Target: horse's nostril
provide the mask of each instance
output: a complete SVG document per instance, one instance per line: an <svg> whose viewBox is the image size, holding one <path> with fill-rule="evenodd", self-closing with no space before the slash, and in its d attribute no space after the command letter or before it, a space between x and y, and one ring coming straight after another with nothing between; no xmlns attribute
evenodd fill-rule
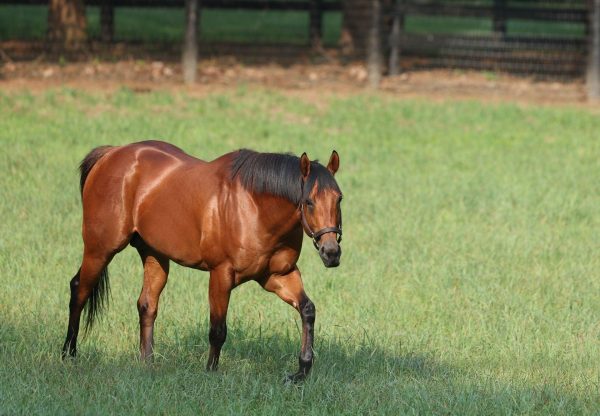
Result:
<svg viewBox="0 0 600 416"><path fill-rule="evenodd" d="M335 246L326 245L322 246L321 246L319 250L319 254L324 258L333 258L339 256L340 251L339 246Z"/></svg>

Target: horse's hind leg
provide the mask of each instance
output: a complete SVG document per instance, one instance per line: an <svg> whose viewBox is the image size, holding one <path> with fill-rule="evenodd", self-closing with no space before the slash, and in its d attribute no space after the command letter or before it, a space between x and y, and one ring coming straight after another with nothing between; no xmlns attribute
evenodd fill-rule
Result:
<svg viewBox="0 0 600 416"><path fill-rule="evenodd" d="M62 351L62 357L65 358L68 354L74 357L76 354L76 347L80 324L80 318L84 307L93 290L98 284L100 279L106 271L106 268L112 256L99 256L84 252L84 256L81 267L70 283L71 293L69 307L70 312L67 335Z"/></svg>
<svg viewBox="0 0 600 416"><path fill-rule="evenodd" d="M151 359L153 355L153 333L154 323L157 316L159 299L161 293L166 284L169 270L169 259L161 255L149 247L139 238L131 242L138 250L144 266L144 278L143 287L137 304L138 308L140 325L140 344L141 360Z"/></svg>

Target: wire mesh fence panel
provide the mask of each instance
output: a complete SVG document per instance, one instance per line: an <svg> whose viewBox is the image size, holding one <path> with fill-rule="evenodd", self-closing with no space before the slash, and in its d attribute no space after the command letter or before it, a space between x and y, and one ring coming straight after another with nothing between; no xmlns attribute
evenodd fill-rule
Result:
<svg viewBox="0 0 600 416"><path fill-rule="evenodd" d="M588 10L584 1L556 1L552 2L492 0L488 1L440 1L427 3L398 0L391 9L390 19L403 21L403 29L399 40L393 47L401 50L396 53L407 58L403 63L401 59L395 65L431 67L469 68L506 71L544 76L574 77L583 75L585 69L587 46L587 32Z"/></svg>

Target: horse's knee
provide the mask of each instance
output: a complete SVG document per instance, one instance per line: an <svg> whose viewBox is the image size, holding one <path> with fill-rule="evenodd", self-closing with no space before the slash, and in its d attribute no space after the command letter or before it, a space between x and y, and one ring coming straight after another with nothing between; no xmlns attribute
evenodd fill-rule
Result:
<svg viewBox="0 0 600 416"><path fill-rule="evenodd" d="M138 300L137 305L141 324L147 324L152 325L157 316L157 306L141 300Z"/></svg>
<svg viewBox="0 0 600 416"><path fill-rule="evenodd" d="M214 346L221 347L225 342L227 334L227 328L226 324L211 326L209 333L209 340L210 344Z"/></svg>
<svg viewBox="0 0 600 416"><path fill-rule="evenodd" d="M310 299L306 298L304 302L301 303L300 308L300 313L303 320L304 321L312 325L315 321L316 315L316 308L314 304Z"/></svg>

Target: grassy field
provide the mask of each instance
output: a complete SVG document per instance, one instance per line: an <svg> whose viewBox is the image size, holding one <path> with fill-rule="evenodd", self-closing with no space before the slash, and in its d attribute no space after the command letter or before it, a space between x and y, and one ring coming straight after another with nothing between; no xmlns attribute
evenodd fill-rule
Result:
<svg viewBox="0 0 600 416"><path fill-rule="evenodd" d="M322 97L317 104L271 91L240 88L199 98L163 92L138 94L126 89L103 95L60 89L37 94L0 93L0 414L408 414L599 414L600 298L600 180L600 118L582 108L538 108L476 102L435 103L364 95L342 98ZM147 138L167 139L206 160L240 147L307 154L325 159L335 147L342 157L338 180L344 193L344 234L342 266L326 270L307 240L300 261L306 287L317 306L316 361L312 376L302 386L284 386L283 376L295 369L299 345L299 320L294 310L252 282L233 291L229 319L229 335L217 374L206 374L208 317L207 274L174 266L162 299L156 331L157 362L149 366L137 361L138 332L136 302L143 272L135 251L129 247L111 263L112 305L95 330L81 343L77 361L64 363L58 358L66 327L69 282L81 259L80 206L76 165L89 149L100 144L120 144Z"/></svg>
<svg viewBox="0 0 600 416"><path fill-rule="evenodd" d="M223 10L208 9L202 12L200 25L202 38L208 41L267 42L304 44L308 43L308 13L291 11L269 11ZM183 36L183 27L184 15L182 9L162 8L115 8L115 37L119 40L128 40L180 42ZM0 39L44 39L47 27L47 8L43 6L0 6ZM492 30L492 20L486 18L431 16L407 16L404 29L409 33L440 33L471 35L489 35ZM512 35L553 36L560 37L584 37L584 24L561 22L545 22L514 19L508 21L507 34ZM334 46L338 42L342 20L340 12L327 12L323 18L323 39L326 45ZM98 37L100 32L99 7L88 7L87 12L89 27L89 32L92 37Z"/></svg>

